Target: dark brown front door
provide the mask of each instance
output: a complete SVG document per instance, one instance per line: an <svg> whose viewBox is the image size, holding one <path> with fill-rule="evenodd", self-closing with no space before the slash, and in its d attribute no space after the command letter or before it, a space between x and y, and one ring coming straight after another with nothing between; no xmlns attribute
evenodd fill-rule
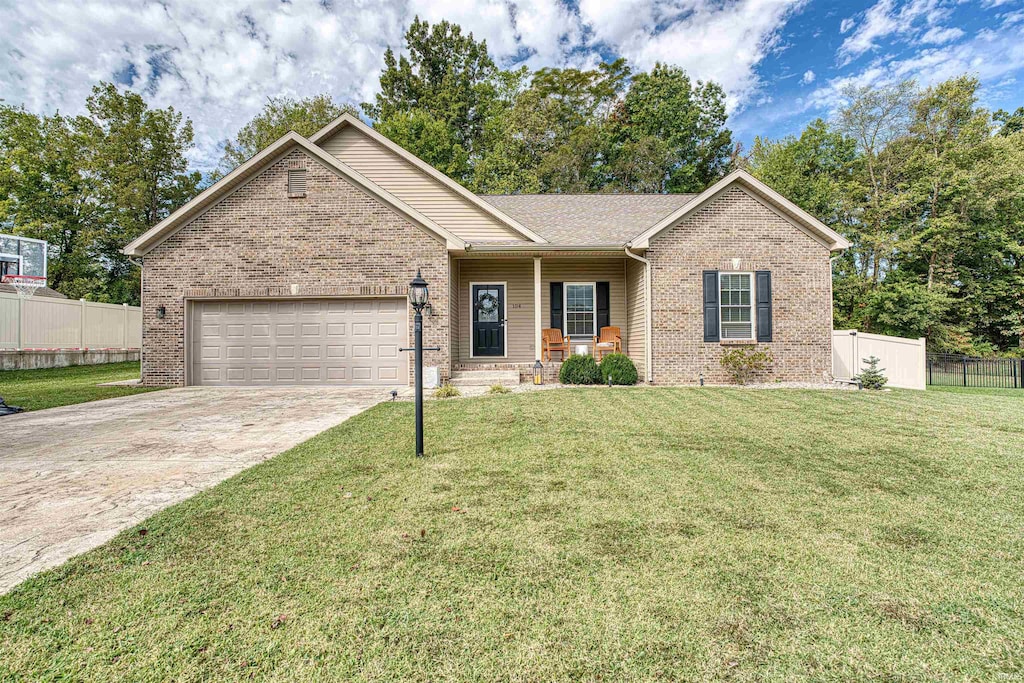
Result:
<svg viewBox="0 0 1024 683"><path fill-rule="evenodd" d="M505 336L504 332L505 320L505 285L489 284L476 284L472 286L471 299L473 306L472 329L473 357L505 356Z"/></svg>

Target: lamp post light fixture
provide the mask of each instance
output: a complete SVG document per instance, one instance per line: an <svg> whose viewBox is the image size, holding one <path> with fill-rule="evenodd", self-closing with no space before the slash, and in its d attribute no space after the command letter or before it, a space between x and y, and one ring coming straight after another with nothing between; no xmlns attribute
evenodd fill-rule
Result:
<svg viewBox="0 0 1024 683"><path fill-rule="evenodd" d="M535 385L542 385L542 372L543 366L540 360L537 360L533 366L534 374L533 380Z"/></svg>
<svg viewBox="0 0 1024 683"><path fill-rule="evenodd" d="M424 454L423 421L423 350L439 350L438 346L424 349L422 337L423 319L423 310L428 305L429 297L428 284L422 277L418 269L416 276L410 283L408 295L410 303L414 311L414 345L412 349L400 349L404 351L414 350L415 417L416 441L416 456L421 458Z"/></svg>

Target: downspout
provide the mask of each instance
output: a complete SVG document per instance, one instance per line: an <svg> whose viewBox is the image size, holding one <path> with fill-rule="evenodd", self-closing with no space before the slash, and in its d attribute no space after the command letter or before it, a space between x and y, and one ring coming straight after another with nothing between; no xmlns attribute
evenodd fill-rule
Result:
<svg viewBox="0 0 1024 683"><path fill-rule="evenodd" d="M644 264L645 268L645 379L648 384L653 383L652 352L653 343L652 326L652 307L651 264L649 260L632 252L629 243L623 248L626 255Z"/></svg>

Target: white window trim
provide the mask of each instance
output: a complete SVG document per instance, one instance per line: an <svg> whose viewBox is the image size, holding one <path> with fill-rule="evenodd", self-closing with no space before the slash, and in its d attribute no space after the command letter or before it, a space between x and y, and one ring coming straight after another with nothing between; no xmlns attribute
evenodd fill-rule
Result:
<svg viewBox="0 0 1024 683"><path fill-rule="evenodd" d="M508 313L508 291L507 281L488 281L484 282L469 282L468 299L470 306L470 317L469 321L470 333L469 345L470 359L504 359L508 358L508 330L509 326ZM473 297L473 290L475 286L502 286L504 294L502 298L502 312L504 325L502 325L503 345L503 354L499 356L477 356L474 354L473 323L473 312L475 304Z"/></svg>
<svg viewBox="0 0 1024 683"><path fill-rule="evenodd" d="M592 319L593 335L577 335L575 336L592 337L598 334L596 315L597 317L597 301L596 282L563 282L563 291L562 323L564 334L571 337L572 335L568 332L567 325L568 306L567 302L568 288L571 286L591 286L593 293L593 302Z"/></svg>
<svg viewBox="0 0 1024 683"><path fill-rule="evenodd" d="M719 271L716 283L718 299L719 342L740 341L756 341L757 337L756 300L756 279L753 271ZM721 279L723 275L744 275L748 276L750 284L750 304L751 318L750 322L751 336L747 337L725 337L722 318L722 309L723 305L722 300Z"/></svg>

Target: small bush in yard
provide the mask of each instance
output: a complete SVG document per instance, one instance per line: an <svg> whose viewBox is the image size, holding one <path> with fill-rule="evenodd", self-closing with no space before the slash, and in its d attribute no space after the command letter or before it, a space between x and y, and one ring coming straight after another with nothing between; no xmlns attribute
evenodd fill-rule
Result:
<svg viewBox="0 0 1024 683"><path fill-rule="evenodd" d="M864 388L874 390L882 389L888 381L884 374L884 368L877 368L880 359L874 356L862 360L868 367L861 372L855 379L859 380Z"/></svg>
<svg viewBox="0 0 1024 683"><path fill-rule="evenodd" d="M604 355L600 364L602 383L607 383L611 377L611 384L618 385L635 385L638 381L638 375L636 367L632 360L624 354L618 353Z"/></svg>
<svg viewBox="0 0 1024 683"><path fill-rule="evenodd" d="M507 394L511 392L510 389L500 384L495 384L497 385L492 385L489 389L489 394Z"/></svg>
<svg viewBox="0 0 1024 683"><path fill-rule="evenodd" d="M742 347L738 347L725 352L720 361L722 366L736 383L742 385L747 384L756 374L766 371L774 360L769 349L760 350L756 348L748 350Z"/></svg>
<svg viewBox="0 0 1024 683"><path fill-rule="evenodd" d="M559 374L559 381L564 384L582 385L599 384L602 379L601 372L594 358L590 355L571 355L561 366Z"/></svg>
<svg viewBox="0 0 1024 683"><path fill-rule="evenodd" d="M440 386L434 391L433 396L435 398L441 399L461 396L461 393L458 388L446 382Z"/></svg>

